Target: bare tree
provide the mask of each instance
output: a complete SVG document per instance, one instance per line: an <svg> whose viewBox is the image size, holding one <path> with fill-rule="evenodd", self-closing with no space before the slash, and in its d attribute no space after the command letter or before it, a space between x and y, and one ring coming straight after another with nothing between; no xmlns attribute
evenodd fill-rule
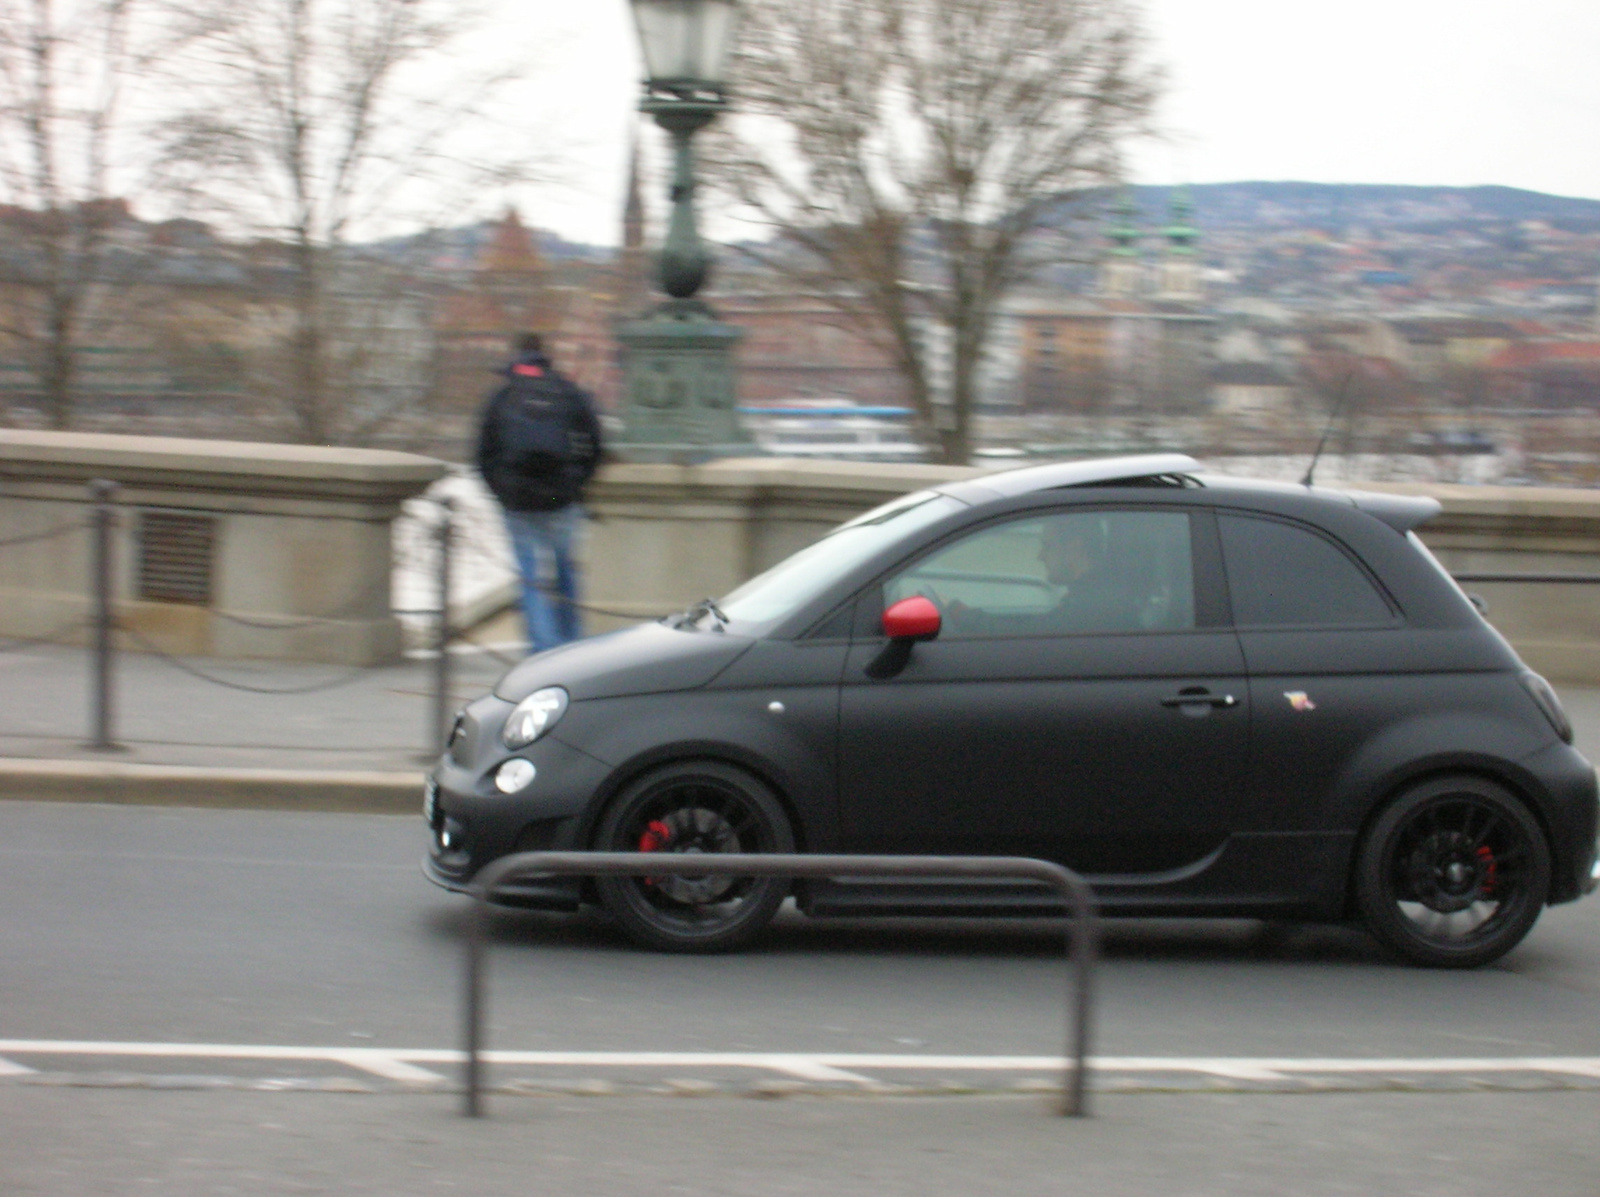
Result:
<svg viewBox="0 0 1600 1197"><path fill-rule="evenodd" d="M945 461L964 462L970 453L976 380L1001 299L1040 267L1045 231L1068 196L1105 185L1120 175L1119 147L1143 129L1153 102L1157 74L1145 64L1137 13L1120 0L749 0L735 76L739 115L711 142L712 178L777 236L754 253L878 331L902 372L920 417L936 435Z"/></svg>
<svg viewBox="0 0 1600 1197"><path fill-rule="evenodd" d="M106 253L112 232L128 213L112 196L113 150L124 129L125 94L147 59L134 0L0 0L0 203L0 334L20 350L34 377L50 427L67 428L74 422L81 344L96 286L106 280Z"/></svg>
<svg viewBox="0 0 1600 1197"><path fill-rule="evenodd" d="M267 397L282 405L293 438L311 443L359 440L411 405L425 389L373 384L374 327L387 327L409 300L392 264L351 250L352 232L390 229L397 217L460 202L461 194L526 177L526 165L511 138L482 137L495 96L522 68L495 69L473 58L468 73L452 66L452 56L469 25L463 5L434 0L191 0L192 74L197 101L166 125L163 180L196 203L213 205L265 234L285 251L259 272L266 292L288 315L258 356L258 374L271 380Z"/></svg>

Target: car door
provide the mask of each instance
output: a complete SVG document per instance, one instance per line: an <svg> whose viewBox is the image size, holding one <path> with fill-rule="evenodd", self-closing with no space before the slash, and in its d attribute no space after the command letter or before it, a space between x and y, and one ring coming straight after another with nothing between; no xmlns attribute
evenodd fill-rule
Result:
<svg viewBox="0 0 1600 1197"><path fill-rule="evenodd" d="M1326 832L1330 792L1352 757L1387 727L1438 701L1430 674L1405 665L1416 656L1407 650L1408 630L1391 598L1350 549L1319 528L1266 514L1222 511L1217 515L1235 621L1250 674L1254 722L1253 760L1246 798L1251 826L1272 833Z"/></svg>
<svg viewBox="0 0 1600 1197"><path fill-rule="evenodd" d="M918 645L894 677L871 677L868 670L884 641L868 640L853 645L841 685L840 804L843 835L851 851L1038 855L1093 874L1153 873L1181 867L1218 848L1228 833L1246 761L1249 720L1243 660L1218 593L1214 522L1208 513L1170 504L1035 509L990 523L935 548L862 597L868 611L919 593L939 605L945 623L938 638Z"/></svg>

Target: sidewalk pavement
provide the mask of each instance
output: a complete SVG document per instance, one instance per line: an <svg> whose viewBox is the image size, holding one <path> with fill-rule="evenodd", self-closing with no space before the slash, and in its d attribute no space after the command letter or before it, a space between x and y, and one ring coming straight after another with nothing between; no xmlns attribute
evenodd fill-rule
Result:
<svg viewBox="0 0 1600 1197"><path fill-rule="evenodd" d="M431 740L436 660L425 658L369 669L280 662L185 659L184 663L226 684L206 680L154 655L121 651L114 665L113 737L122 750L107 753L87 747L92 728L90 656L83 648L40 646L0 653L0 798L410 812L419 808L422 772L438 750ZM488 691L520 652L516 645L495 645L496 656L478 651L451 653L451 710Z"/></svg>
<svg viewBox="0 0 1600 1197"><path fill-rule="evenodd" d="M627 1197L648 1193L741 1197L827 1194L842 1197L1321 1197L1403 1194L1407 1197L1488 1197L1510 1192L1550 1197L1592 1197L1600 1188L1600 1094L1587 1092L1314 1094L1289 1098L1217 1093L1102 1095L1090 1119L1054 1118L1038 1098L793 1098L782 1100L680 1097L498 1097L483 1120L460 1118L455 1096L212 1092L197 1084L168 1092L0 1085L0 1189L43 1197L119 1197L132 1193L422 1195L445 1191Z"/></svg>
<svg viewBox="0 0 1600 1197"><path fill-rule="evenodd" d="M422 774L435 753L428 737L432 718L435 659L409 659L393 666L360 670L296 663L186 659L185 665L228 684L206 680L156 656L126 651L116 655L113 736L123 750L101 753L87 747L91 726L89 653L80 647L40 646L0 652L0 798L410 813L419 806ZM504 644L452 653L452 709L490 690L521 649ZM1576 743L1593 760L1600 760L1600 688L1562 687L1561 693L1576 730Z"/></svg>

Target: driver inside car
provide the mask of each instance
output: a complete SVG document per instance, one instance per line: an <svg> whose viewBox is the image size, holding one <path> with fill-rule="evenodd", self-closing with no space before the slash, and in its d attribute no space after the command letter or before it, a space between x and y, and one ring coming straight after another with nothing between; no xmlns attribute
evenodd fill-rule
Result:
<svg viewBox="0 0 1600 1197"><path fill-rule="evenodd" d="M1001 612L970 606L957 599L943 605L943 616L953 633L960 636L1039 636L1139 630L1141 608L1128 589L1126 571L1115 568L1106 529L1094 517L1069 516L1043 520L1040 530L1037 555L1046 580L1057 595L1050 608L1039 612Z"/></svg>

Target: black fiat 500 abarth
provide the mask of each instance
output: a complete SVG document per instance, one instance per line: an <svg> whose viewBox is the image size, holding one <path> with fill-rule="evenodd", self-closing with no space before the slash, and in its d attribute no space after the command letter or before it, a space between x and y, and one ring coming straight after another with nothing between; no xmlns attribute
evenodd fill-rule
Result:
<svg viewBox="0 0 1600 1197"><path fill-rule="evenodd" d="M1596 887L1597 786L1555 694L1482 618L1413 532L1440 509L1431 499L1342 492L1211 476L1186 456L1163 455L1019 468L906 495L850 522L715 603L529 657L462 712L427 789L431 879L459 890L487 863L517 850L1003 854L1054 859L1088 876L1109 915L1256 916L1328 922L1359 916L1381 941L1417 963L1469 967L1497 958L1521 940L1547 904L1571 901ZM1061 910L1053 893L1021 884L659 877L524 880L500 895L515 904L567 910L598 899L638 942L666 949L722 950L748 941L792 892L807 915L1046 914Z"/></svg>

